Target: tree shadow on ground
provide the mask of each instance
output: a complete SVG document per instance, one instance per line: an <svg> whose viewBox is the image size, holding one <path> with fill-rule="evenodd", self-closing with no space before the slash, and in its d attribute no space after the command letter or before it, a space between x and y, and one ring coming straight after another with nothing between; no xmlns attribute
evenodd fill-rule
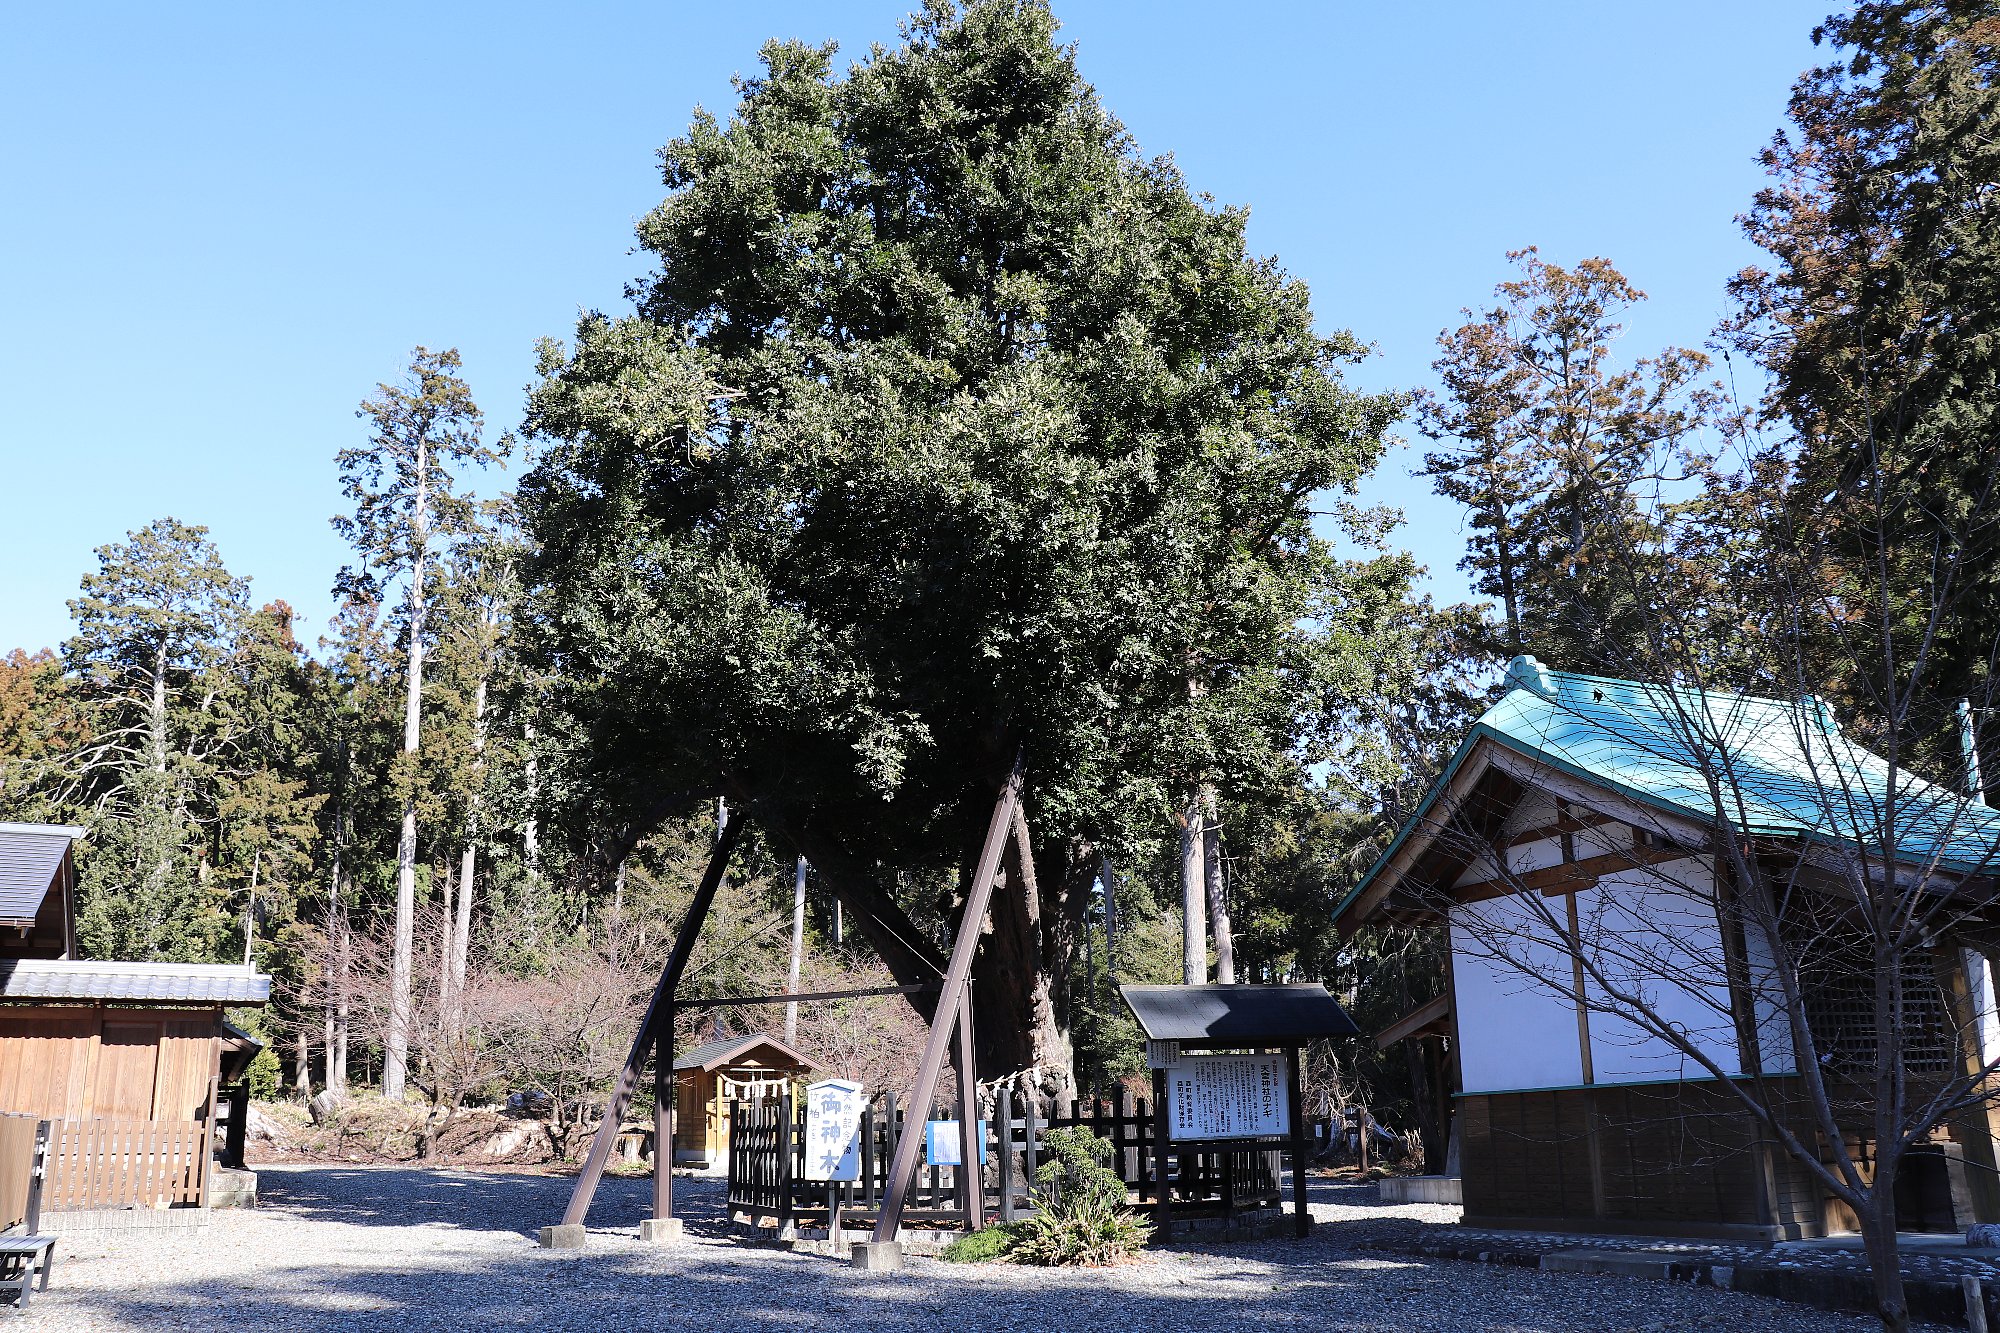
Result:
<svg viewBox="0 0 2000 1333"><path fill-rule="evenodd" d="M575 1177L444 1168L307 1166L258 1166L260 1199L264 1207L282 1209L308 1220L397 1227L438 1223L474 1231L508 1231L532 1239L542 1227L559 1223L574 1187ZM652 1215L650 1178L605 1177L596 1191L586 1224L594 1230L635 1230L641 1220ZM677 1177L674 1183L675 1211L691 1234L721 1238L738 1233L724 1212L725 1187L720 1179Z"/></svg>
<svg viewBox="0 0 2000 1333"><path fill-rule="evenodd" d="M44 1304L54 1328L459 1329L525 1327L556 1333L608 1333L688 1327L711 1333L833 1328L861 1331L943 1330L1172 1333L1209 1328L1337 1333L1548 1333L1728 1326L1737 1333L1858 1333L1874 1324L1722 1291L1591 1275L1553 1274L1359 1252L1342 1240L1338 1223L1283 1246L1188 1248L1115 1270L1043 1270L919 1262L902 1275L868 1275L837 1261L723 1239L746 1234L723 1220L721 1181L675 1182L692 1240L668 1247L641 1244L629 1228L649 1206L650 1181L606 1180L593 1211L590 1244L581 1251L540 1250L528 1236L560 1212L572 1185L566 1178L476 1172L326 1168L269 1170L270 1213L252 1217L217 1216L201 1272L176 1279L143 1237L111 1247L102 1263L127 1267L132 1285L112 1266ZM358 1239L342 1226L403 1227ZM275 1237L284 1257L266 1261Z"/></svg>

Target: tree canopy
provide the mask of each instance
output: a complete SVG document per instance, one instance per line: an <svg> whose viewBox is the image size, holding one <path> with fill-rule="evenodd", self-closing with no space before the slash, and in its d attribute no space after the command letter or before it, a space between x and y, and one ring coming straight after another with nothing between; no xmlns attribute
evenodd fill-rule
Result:
<svg viewBox="0 0 2000 1333"><path fill-rule="evenodd" d="M1321 692L1339 695L1344 647L1397 602L1412 570L1402 557L1341 564L1316 527L1366 536L1360 515L1315 509L1374 466L1403 399L1346 387L1340 371L1366 353L1354 337L1317 333L1305 287L1245 247L1244 214L1195 196L1168 159L1146 159L1082 79L1045 4L998 0L958 10L935 4L908 25L905 42L835 74L832 48L772 42L727 123L703 112L661 155L668 196L639 226L657 268L634 286L637 314L582 319L572 346L546 345L526 424L545 450L522 489L536 624L581 781L643 819L645 801L718 784L793 836L824 871L956 871L1017 748L1028 755L1043 882L1089 884L1099 847L1156 835L1177 786L1202 773L1235 790L1277 787L1313 743Z"/></svg>

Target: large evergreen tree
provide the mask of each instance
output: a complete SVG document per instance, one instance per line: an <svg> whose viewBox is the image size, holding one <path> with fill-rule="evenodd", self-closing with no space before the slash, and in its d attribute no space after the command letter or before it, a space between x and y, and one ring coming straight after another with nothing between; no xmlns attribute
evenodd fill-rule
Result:
<svg viewBox="0 0 2000 1333"><path fill-rule="evenodd" d="M1039 1066L1058 1089L1070 1079L1059 1001L1101 850L1156 845L1190 786L1209 780L1228 798L1284 787L1365 654L1328 651L1326 637L1368 634L1349 606L1393 607L1411 575L1406 560L1340 564L1313 529L1317 510L1356 531L1367 521L1322 496L1353 485L1376 461L1402 400L1352 391L1339 375L1365 348L1349 335L1316 333L1305 287L1245 249L1244 214L1195 197L1168 159L1146 159L1081 78L1043 3L991 0L959 10L935 3L909 25L905 40L836 75L831 48L772 42L727 123L704 113L662 153L668 197L639 227L658 268L635 287L636 316L584 318L571 347L548 346L527 422L546 452L521 491L534 557L534 613L572 768L564 779L630 838L676 804L719 786L808 858L901 977L924 981L994 792L1019 749L1029 756L1037 895L1002 894L978 975L982 1038L1003 1069Z"/></svg>

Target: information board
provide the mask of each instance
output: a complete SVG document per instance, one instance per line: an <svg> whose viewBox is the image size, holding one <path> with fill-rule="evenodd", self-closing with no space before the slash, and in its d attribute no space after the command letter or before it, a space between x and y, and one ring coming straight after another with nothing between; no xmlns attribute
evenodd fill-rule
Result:
<svg viewBox="0 0 2000 1333"><path fill-rule="evenodd" d="M953 1119L926 1122L926 1166L960 1166L962 1155L960 1121ZM984 1166L988 1159L986 1141L990 1122L982 1119L978 1123L980 1165Z"/></svg>
<svg viewBox="0 0 2000 1333"><path fill-rule="evenodd" d="M859 1130L865 1102L862 1084L846 1080L827 1080L811 1084L806 1090L806 1137L804 1159L804 1178L821 1181L855 1181L859 1175Z"/></svg>
<svg viewBox="0 0 2000 1333"><path fill-rule="evenodd" d="M1166 1067L1169 1139L1183 1141L1287 1137L1291 1131L1288 1098L1288 1057L1281 1054L1262 1055L1183 1055Z"/></svg>

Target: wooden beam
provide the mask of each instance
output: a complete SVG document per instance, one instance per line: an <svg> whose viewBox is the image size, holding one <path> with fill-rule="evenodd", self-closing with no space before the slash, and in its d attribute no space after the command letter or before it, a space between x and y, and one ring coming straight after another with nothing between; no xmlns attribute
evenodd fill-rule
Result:
<svg viewBox="0 0 2000 1333"><path fill-rule="evenodd" d="M768 1005L895 995L934 993L939 989L939 982L802 993L783 993L764 995L706 997L673 1001L675 1009L700 1009L720 1007Z"/></svg>
<svg viewBox="0 0 2000 1333"><path fill-rule="evenodd" d="M629 1108L647 1052L658 1045L664 1053L671 1050L671 1040L655 1042L659 1024L671 1025L672 998L702 925L710 909L744 822L740 815L724 825L703 876L617 1080L563 1218L563 1225L582 1225L615 1144L625 1112ZM670 1175L672 1145L659 1143L656 1124L655 1165ZM671 1068L666 1074L671 1100Z"/></svg>
<svg viewBox="0 0 2000 1333"><path fill-rule="evenodd" d="M1536 870L1478 881L1455 887L1451 892L1455 902L1470 902L1528 891L1539 891L1551 896L1559 896L1590 885L1607 873L1692 858L1702 854L1680 847L1654 845L1615 851L1567 863L1547 866Z"/></svg>
<svg viewBox="0 0 2000 1333"><path fill-rule="evenodd" d="M930 1029L908 1113L915 1118L928 1115L956 1024L957 1011L965 1002L972 962L991 897L993 884L1023 785L1026 757L1018 752L1014 765L995 802ZM895 1241L922 1145L922 1133L905 1133L897 1144L888 1187L874 1233L875 1242Z"/></svg>
<svg viewBox="0 0 2000 1333"><path fill-rule="evenodd" d="M1427 1030L1446 1021L1450 1009L1449 995L1441 995L1412 1010L1376 1034L1373 1040L1378 1049L1384 1049L1412 1036L1432 1035Z"/></svg>

